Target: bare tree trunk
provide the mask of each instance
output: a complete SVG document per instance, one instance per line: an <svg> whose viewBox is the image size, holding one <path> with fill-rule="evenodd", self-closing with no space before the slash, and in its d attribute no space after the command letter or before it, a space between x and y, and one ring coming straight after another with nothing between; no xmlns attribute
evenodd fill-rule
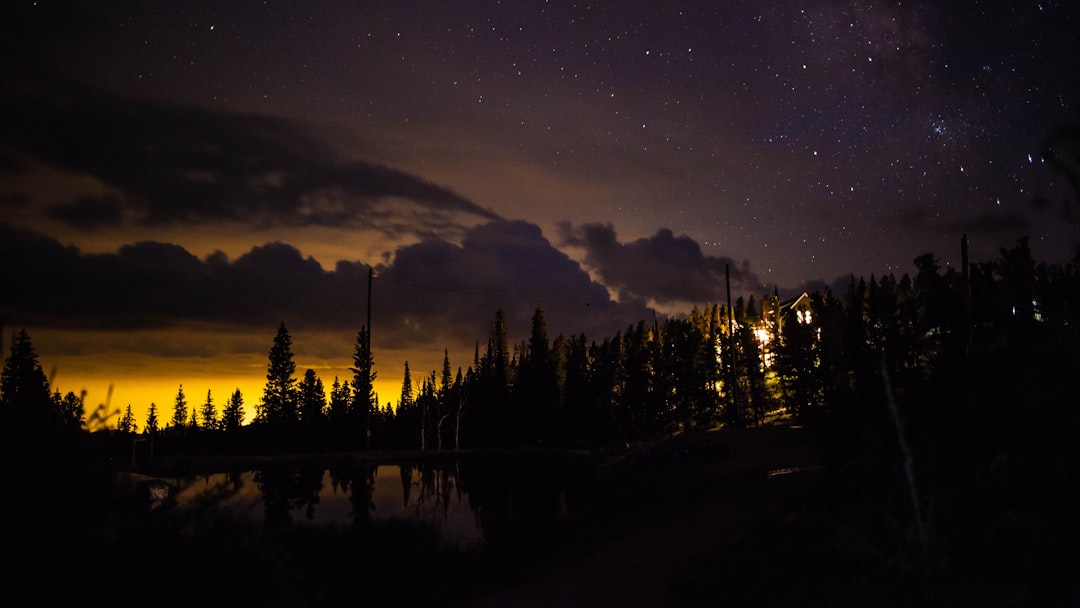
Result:
<svg viewBox="0 0 1080 608"><path fill-rule="evenodd" d="M462 413L465 402L464 398L459 398L458 408L457 408L455 424L454 451L458 451L460 448L460 429Z"/></svg>
<svg viewBox="0 0 1080 608"><path fill-rule="evenodd" d="M896 431L899 446L903 456L904 471L915 521L916 530L925 559L929 541L927 530L923 515L922 502L920 498L915 478L912 453L904 431L900 413L895 400L890 380L885 352L881 352L881 368L887 400L892 416L892 421Z"/></svg>
<svg viewBox="0 0 1080 608"><path fill-rule="evenodd" d="M426 451L426 430L427 408L426 404L421 406L422 412L420 430L420 447L421 451Z"/></svg>
<svg viewBox="0 0 1080 608"><path fill-rule="evenodd" d="M444 422L448 417L448 415L442 415L439 419L436 428L436 446L437 451L442 452L442 427Z"/></svg>

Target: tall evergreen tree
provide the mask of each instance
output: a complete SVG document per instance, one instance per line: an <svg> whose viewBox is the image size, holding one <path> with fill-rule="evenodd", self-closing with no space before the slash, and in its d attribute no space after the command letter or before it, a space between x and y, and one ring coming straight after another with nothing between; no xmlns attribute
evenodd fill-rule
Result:
<svg viewBox="0 0 1080 608"><path fill-rule="evenodd" d="M620 407L624 410L627 438L638 439L650 435L653 431L650 420L651 402L656 379L656 371L653 340L653 335L645 321L641 319L636 325L628 328L623 340L624 373L621 379L623 384L619 389L621 397Z"/></svg>
<svg viewBox="0 0 1080 608"><path fill-rule="evenodd" d="M416 402L411 371L407 360L404 365L403 379L399 398L393 413L393 426L395 434L395 440L401 447L415 448L420 446L415 440L417 436L415 431L422 423L420 413L416 406Z"/></svg>
<svg viewBox="0 0 1080 608"><path fill-rule="evenodd" d="M594 370L589 355L589 349L585 334L571 335L566 344L565 380L563 384L565 427L566 437L572 443L584 444L599 440L602 434L600 418L601 418L599 401L595 394Z"/></svg>
<svg viewBox="0 0 1080 608"><path fill-rule="evenodd" d="M306 425L317 425L325 414L326 400L324 386L322 381L313 369L307 369L299 385L299 404L301 421Z"/></svg>
<svg viewBox="0 0 1080 608"><path fill-rule="evenodd" d="M448 393L453 381L452 372L448 356L448 350L444 348L444 358L440 380L439 392L441 396L445 396Z"/></svg>
<svg viewBox="0 0 1080 608"><path fill-rule="evenodd" d="M347 423L348 416L351 402L351 395L350 384L347 382L341 382L336 375L331 388L328 416L331 424L336 428L343 428Z"/></svg>
<svg viewBox="0 0 1080 608"><path fill-rule="evenodd" d="M245 413L243 403L243 395L238 387L232 394L228 400L223 410L221 423L221 427L227 432L232 433L238 431L243 423Z"/></svg>
<svg viewBox="0 0 1080 608"><path fill-rule="evenodd" d="M516 383L514 385L514 401L518 409L519 424L524 424L518 433L519 439L531 443L561 441L561 424L560 397L555 357L548 340L545 316L541 308L537 307L534 312L529 340L523 352Z"/></svg>
<svg viewBox="0 0 1080 608"><path fill-rule="evenodd" d="M456 404L456 398L453 394L453 378L448 355L448 350L444 348L444 357L437 396L435 416L436 442L436 449L441 450L443 445L444 429L444 421L451 416Z"/></svg>
<svg viewBox="0 0 1080 608"><path fill-rule="evenodd" d="M295 365L293 358L291 337L282 321L275 336L273 344L269 352L265 387L260 414L265 421L272 424L287 424L297 420L296 410Z"/></svg>
<svg viewBox="0 0 1080 608"><path fill-rule="evenodd" d="M777 372L787 403L798 414L803 414L820 404L822 389L820 375L819 344L815 325L788 318L782 328L782 341L777 353Z"/></svg>
<svg viewBox="0 0 1080 608"><path fill-rule="evenodd" d="M469 427L476 443L487 446L506 445L511 441L512 419L510 415L509 385L511 373L510 350L508 340L505 313L503 309L499 308L490 327L487 346L484 354L475 365L475 376L469 387L467 400L475 405L472 415L472 423Z"/></svg>
<svg viewBox="0 0 1080 608"><path fill-rule="evenodd" d="M156 404L152 402L148 409L146 422L144 426L144 433L153 435L159 431L159 420L157 414Z"/></svg>
<svg viewBox="0 0 1080 608"><path fill-rule="evenodd" d="M128 404L125 411L118 424L118 431L122 433L132 433L137 432L135 418L132 412L131 405Z"/></svg>
<svg viewBox="0 0 1080 608"><path fill-rule="evenodd" d="M629 430L631 426L629 414L624 404L628 373L627 340L622 331L617 331L614 336L597 345L593 343L590 347L590 359L593 363L594 369L592 374L599 408L607 414L612 439L627 439L630 435Z"/></svg>
<svg viewBox="0 0 1080 608"><path fill-rule="evenodd" d="M374 369L374 363L370 340L370 332L367 327L362 326L358 333L354 350L353 361L354 367L350 368L353 374L352 387L352 402L350 410L355 423L355 428L363 435L368 436L371 430L369 427L374 411L379 406L374 392L374 383L377 375Z"/></svg>
<svg viewBox="0 0 1080 608"><path fill-rule="evenodd" d="M719 396L716 391L716 382L720 375L716 359L716 345L711 329L711 318L707 312L699 312L695 309L686 319L670 319L664 324L662 332L663 339L655 341L661 350L656 360L657 376L655 405L650 418L650 427L656 431L662 430L669 431L681 426L685 430L713 422L718 414ZM748 328L743 329L752 336Z"/></svg>
<svg viewBox="0 0 1080 608"><path fill-rule="evenodd" d="M867 285L865 279L860 276L857 282L853 273L844 299L843 318L843 349L847 364L852 373L853 391L861 395L880 394L879 390L872 388L876 383L878 378L876 360L873 354L870 341L872 334L867 322Z"/></svg>
<svg viewBox="0 0 1080 608"><path fill-rule="evenodd" d="M495 380L505 386L509 379L510 357L505 311L500 307L496 312L492 327L490 341L490 352L489 356L491 369Z"/></svg>
<svg viewBox="0 0 1080 608"><path fill-rule="evenodd" d="M432 371L429 377L425 378L421 385L420 391L415 400L415 408L419 412L420 450L426 450L429 442L428 438L432 433L434 425L434 415L437 405L436 373Z"/></svg>
<svg viewBox="0 0 1080 608"><path fill-rule="evenodd" d="M217 416L216 406L211 394L211 390L208 389L206 399L202 407L202 421L204 428L211 430L215 430L219 427L219 423Z"/></svg>
<svg viewBox="0 0 1080 608"><path fill-rule="evenodd" d="M184 428L188 423L187 401L181 383L174 401L174 411L170 423L170 427L179 430Z"/></svg>
<svg viewBox="0 0 1080 608"><path fill-rule="evenodd" d="M50 394L49 382L39 363L28 332L23 328L16 336L0 377L0 411L21 425L55 427L61 424L55 403Z"/></svg>
<svg viewBox="0 0 1080 608"><path fill-rule="evenodd" d="M411 409L414 404L413 389L410 371L408 361L405 361L402 387L397 409L398 413Z"/></svg>
<svg viewBox="0 0 1080 608"><path fill-rule="evenodd" d="M994 270L1000 277L1002 301L1000 305L1004 317L1009 320L1005 327L1012 327L1014 335L1024 335L1018 329L1034 321L1036 294L1036 265L1029 248L1028 237L1018 239L1014 248L1000 248L1000 258L994 261Z"/></svg>

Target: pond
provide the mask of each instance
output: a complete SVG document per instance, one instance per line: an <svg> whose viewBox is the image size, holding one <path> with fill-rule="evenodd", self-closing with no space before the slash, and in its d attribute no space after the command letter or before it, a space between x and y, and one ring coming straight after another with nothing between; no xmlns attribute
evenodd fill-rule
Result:
<svg viewBox="0 0 1080 608"><path fill-rule="evenodd" d="M434 463L404 463L362 466L279 465L193 476L163 478L170 487L168 509L180 514L210 513L255 525L265 530L284 530L307 526L323 528L357 528L383 523L403 523L433 528L443 546L464 549L511 547L521 548L522 543L540 543L587 519L592 510L595 481L593 467L586 463L488 462Z"/></svg>

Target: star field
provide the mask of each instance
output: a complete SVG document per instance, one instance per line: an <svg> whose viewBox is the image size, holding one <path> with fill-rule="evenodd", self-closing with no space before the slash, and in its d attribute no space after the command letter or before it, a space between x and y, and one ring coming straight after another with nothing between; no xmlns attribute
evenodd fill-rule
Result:
<svg viewBox="0 0 1080 608"><path fill-rule="evenodd" d="M233 261L270 242L286 243L328 270L341 262L373 265L389 276L405 252L442 250L444 243L514 257L540 239L593 278L633 276L624 269L597 264L641 264L643 252L685 261L656 280L603 284L627 302L677 313L718 291L672 290L672 280L709 281L727 263L740 269L738 289L747 294L834 284L852 274L908 273L915 257L929 251L957 265L959 238L967 233L975 259L987 259L1025 235L1038 259L1064 260L1074 253L1078 226L1034 202L1076 196L1042 156L1052 131L1073 119L1080 94L1077 10L1068 2L867 2L848 0L761 2L471 2L448 5L400 1L294 3L268 0L220 4L11 2L0 9L5 56L15 58L5 79L6 135L0 136L3 225L105 255L142 240L179 246L200 261L218 253ZM482 227L492 221L507 223L503 242ZM502 280L480 265L470 279ZM564 281L534 268L535 280Z"/></svg>
<svg viewBox="0 0 1080 608"><path fill-rule="evenodd" d="M242 111L286 115L352 133L342 152L377 157L426 177L433 169L450 180L437 180L505 215L532 219L531 206L561 211L561 217L537 217L542 225L580 215L583 221L612 221L629 235L646 235L660 225L733 248L729 253L755 261L790 242L828 243L829 237L879 239L882 228L905 216L955 225L1001 206L1020 207L1049 179L1028 162L1055 115L1063 121L1077 89L1052 61L1075 49L1072 12L1060 3L977 3L974 10L952 11L930 4L840 2L687 4L563 3L477 2L447 10L409 3L319 4L305 7L266 1L209 9L191 6L61 10L44 2L17 11L40 28L42 52L59 65L108 90ZM474 165L504 153L563 192L520 192L506 176L490 174L481 187L472 171L445 160L455 146L477 149ZM637 168L650 174L629 190L605 186ZM787 283L825 273L809 267L781 275ZM903 264L913 251L904 249L881 261ZM933 228L921 241L928 246L945 234Z"/></svg>

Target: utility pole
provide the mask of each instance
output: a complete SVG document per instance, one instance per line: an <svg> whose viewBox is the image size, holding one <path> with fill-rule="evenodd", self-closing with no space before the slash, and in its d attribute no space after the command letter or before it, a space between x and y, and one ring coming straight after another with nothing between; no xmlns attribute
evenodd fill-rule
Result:
<svg viewBox="0 0 1080 608"><path fill-rule="evenodd" d="M735 324L731 297L729 265L725 264L725 279L727 295L728 321L729 352L730 366L730 392L732 400L733 415L729 417L734 420L740 419L738 397L737 377L736 366L736 355Z"/></svg>
<svg viewBox="0 0 1080 608"><path fill-rule="evenodd" d="M963 326L964 351L965 357L970 356L972 345L972 328L973 322L972 305L971 282L968 252L968 241L965 233L961 240L962 273L964 306L963 317L964 328Z"/></svg>
<svg viewBox="0 0 1080 608"><path fill-rule="evenodd" d="M371 336L372 328L371 324L372 302L372 291L373 269L369 265L367 299L367 327L365 348L368 361L372 363L373 359L371 348ZM365 450L370 450L372 433L371 424L371 415L372 405L370 401L370 396L365 396L367 403L366 407L365 442ZM366 372L370 378L371 372L369 368Z"/></svg>

